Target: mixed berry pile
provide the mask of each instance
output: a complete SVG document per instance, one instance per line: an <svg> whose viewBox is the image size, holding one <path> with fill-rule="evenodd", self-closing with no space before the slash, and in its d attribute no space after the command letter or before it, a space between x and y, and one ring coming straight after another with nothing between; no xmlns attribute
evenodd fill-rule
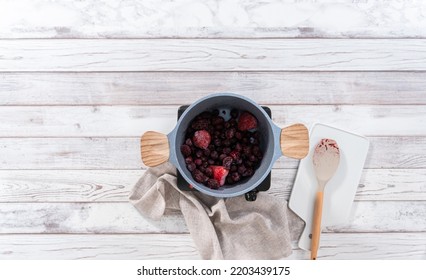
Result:
<svg viewBox="0 0 426 280"><path fill-rule="evenodd" d="M185 159L187 169L190 171L195 181L203 184L214 190L225 184L232 185L247 177L252 177L263 156L260 147L260 136L257 130L258 121L253 115L246 111L240 112L234 108L230 113L231 117L228 121L221 117L218 110L206 111L194 118L187 129L184 143L181 147L181 152Z"/></svg>

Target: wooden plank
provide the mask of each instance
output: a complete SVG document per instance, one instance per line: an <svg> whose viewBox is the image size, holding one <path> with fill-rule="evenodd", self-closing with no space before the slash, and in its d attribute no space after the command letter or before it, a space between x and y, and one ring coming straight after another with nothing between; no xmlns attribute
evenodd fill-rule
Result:
<svg viewBox="0 0 426 280"><path fill-rule="evenodd" d="M160 260L181 259L199 259L200 257L189 234L135 234L113 235L76 235L72 234L62 235L55 234L43 235L20 234L18 235L0 235L0 259L8 260L17 259L136 259L156 259ZM364 233L351 234L325 233L321 237L321 247L318 258L323 259L417 259L426 259L425 248L426 239L424 233L382 233L378 234ZM293 254L287 259L309 259L308 252L301 250L293 243Z"/></svg>
<svg viewBox="0 0 426 280"><path fill-rule="evenodd" d="M145 132L151 130L168 133L175 127L178 106L0 106L0 137L107 137L111 136L122 137L140 136ZM418 125L426 122L426 105L361 105L355 106L343 105L303 105L283 106L271 105L270 107L273 112L273 119L276 124L283 127L295 123L302 122L309 127L316 122L320 122L343 128L350 128L352 131L367 135L397 135L426 136L426 130Z"/></svg>
<svg viewBox="0 0 426 280"><path fill-rule="evenodd" d="M127 138L0 138L0 169L10 170L15 169L23 170L30 169L142 169L143 165L140 158L140 138ZM426 155L423 148L426 144L426 137L401 137L369 137L370 143L369 153L364 168L426 168ZM275 163L274 168L297 168L299 161L282 157Z"/></svg>
<svg viewBox="0 0 426 280"><path fill-rule="evenodd" d="M129 194L137 180L144 174L144 170L0 170L0 202L18 203L29 202L127 202ZM355 200L359 201L376 200L398 200L402 201L415 200L426 200L426 171L422 169L365 169L359 185ZM272 185L268 193L286 200L289 198L296 173L296 169L272 169Z"/></svg>
<svg viewBox="0 0 426 280"><path fill-rule="evenodd" d="M145 39L123 40L69 40L63 39L51 40L2 40L0 46L0 71L20 72L37 71L254 71L355 71L426 71L426 40L422 39L403 40L377 39L329 39L325 40L319 39L264 39L260 40L246 39L230 39L226 40L214 39Z"/></svg>
<svg viewBox="0 0 426 280"><path fill-rule="evenodd" d="M178 213L170 213L158 221L155 221L142 217L136 209L129 203L108 203L103 203L6 203L0 204L0 233L99 233L187 233L188 231L183 217Z"/></svg>
<svg viewBox="0 0 426 280"><path fill-rule="evenodd" d="M105 259L123 259L127 260L132 259L163 259L167 260L172 259L199 259L200 257L196 248L189 234L145 234L137 235L133 234L115 235L79 235L69 234L65 235L61 234L35 235L19 234L21 235L0 235L0 259L4 259L8 260L15 259Z"/></svg>
<svg viewBox="0 0 426 280"><path fill-rule="evenodd" d="M190 73L182 72L132 72L80 73L76 72L64 73L15 73L0 73L0 105L162 105L189 104L209 93L224 92L235 92L251 98L261 104L336 104L340 105L369 104L398 104L425 105L426 72L194 72Z"/></svg>
<svg viewBox="0 0 426 280"><path fill-rule="evenodd" d="M305 1L266 1L262 2L244 1L225 2L213 0L200 2L148 1L132 1L124 3L117 3L104 0L100 1L91 0L82 2L59 1L49 2L35 0L31 1L11 1L3 8L0 38L124 38L191 37L195 38L204 37L214 38L243 37L331 37L335 38L386 37L396 38L403 37L426 37L425 7L421 1L360 1L338 0L331 1L322 0L313 2Z"/></svg>
<svg viewBox="0 0 426 280"><path fill-rule="evenodd" d="M4 234L15 233L79 233L83 234L92 233L187 233L188 229L182 216L178 213L170 213L158 221L154 221L142 217L130 203L121 203L96 203L0 203L0 233ZM425 201L356 201L353 206L350 218L344 225L326 228L324 232L420 232L426 229L426 220Z"/></svg>

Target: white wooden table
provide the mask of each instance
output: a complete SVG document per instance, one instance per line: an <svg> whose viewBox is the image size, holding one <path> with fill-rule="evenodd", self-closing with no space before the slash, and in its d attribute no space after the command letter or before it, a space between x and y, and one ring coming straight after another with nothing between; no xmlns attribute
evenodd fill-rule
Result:
<svg viewBox="0 0 426 280"><path fill-rule="evenodd" d="M272 108L274 121L281 125L301 121L308 125L318 120L369 136L371 146L350 219L345 225L325 229L319 254L320 259L426 259L426 4L421 1L304 1L262 1L257 4L250 1L134 1L70 1L0 1L0 259L195 259L199 257L181 215L171 215L158 222L143 219L128 202L128 193L145 169L139 157L139 137L145 131L151 129L167 132L175 125L177 107L214 92L233 92L245 95ZM289 197L298 162L281 159L274 165L272 193L285 199ZM304 259L308 254L296 248L291 258Z"/></svg>

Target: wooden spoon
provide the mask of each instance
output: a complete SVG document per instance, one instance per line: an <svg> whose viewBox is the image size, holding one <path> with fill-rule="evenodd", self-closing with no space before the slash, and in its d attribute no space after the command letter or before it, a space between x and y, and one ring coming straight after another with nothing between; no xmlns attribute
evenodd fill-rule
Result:
<svg viewBox="0 0 426 280"><path fill-rule="evenodd" d="M313 156L313 163L318 183L318 187L316 195L314 211L314 217L312 229L311 252L311 259L314 260L317 258L317 252L319 247L319 243L321 230L321 224L323 200L323 195L325 186L335 173L339 164L340 158L340 152L337 143L331 139L322 139L315 149Z"/></svg>

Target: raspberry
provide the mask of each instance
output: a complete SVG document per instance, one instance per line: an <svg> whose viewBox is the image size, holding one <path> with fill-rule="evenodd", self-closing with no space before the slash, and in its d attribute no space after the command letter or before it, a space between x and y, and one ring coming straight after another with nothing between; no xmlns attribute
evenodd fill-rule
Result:
<svg viewBox="0 0 426 280"><path fill-rule="evenodd" d="M240 116L239 118L238 125L238 129L242 131L250 130L253 129L257 128L257 119L251 114L247 112L243 112Z"/></svg>
<svg viewBox="0 0 426 280"><path fill-rule="evenodd" d="M198 148L205 149L209 146L211 139L211 137L209 133L205 130L199 130L194 133L193 141L194 145L198 147Z"/></svg>
<svg viewBox="0 0 426 280"><path fill-rule="evenodd" d="M210 166L213 172L213 178L219 182L220 186L222 186L225 184L226 176L228 175L229 171L222 166Z"/></svg>

